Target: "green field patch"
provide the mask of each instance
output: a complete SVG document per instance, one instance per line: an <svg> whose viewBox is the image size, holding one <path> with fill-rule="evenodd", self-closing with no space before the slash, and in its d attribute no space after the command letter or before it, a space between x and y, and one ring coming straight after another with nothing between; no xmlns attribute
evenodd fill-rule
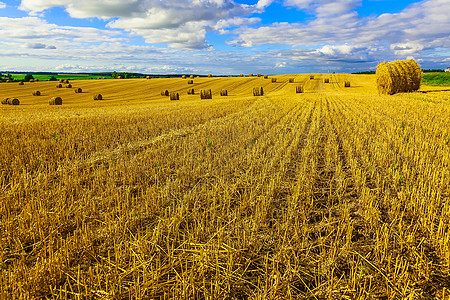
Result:
<svg viewBox="0 0 450 300"><path fill-rule="evenodd" d="M423 83L428 85L445 86L450 86L450 72L439 72L437 73L426 73L422 75L422 81Z"/></svg>

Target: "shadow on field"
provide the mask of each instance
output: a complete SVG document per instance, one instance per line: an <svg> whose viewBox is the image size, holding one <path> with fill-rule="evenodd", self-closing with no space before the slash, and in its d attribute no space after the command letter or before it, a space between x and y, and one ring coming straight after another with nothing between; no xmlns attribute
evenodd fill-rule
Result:
<svg viewBox="0 0 450 300"><path fill-rule="evenodd" d="M419 93L423 93L427 94L425 93L441 92L450 92L450 89L441 90L443 89L439 90L432 90L420 91L416 91Z"/></svg>

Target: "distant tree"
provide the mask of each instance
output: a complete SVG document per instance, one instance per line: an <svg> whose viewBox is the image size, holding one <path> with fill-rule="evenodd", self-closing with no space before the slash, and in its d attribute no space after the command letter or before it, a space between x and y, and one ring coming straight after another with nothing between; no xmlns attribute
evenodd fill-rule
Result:
<svg viewBox="0 0 450 300"><path fill-rule="evenodd" d="M24 80L25 82L29 82L31 79L34 79L33 75L30 73L29 73L25 75Z"/></svg>
<svg viewBox="0 0 450 300"><path fill-rule="evenodd" d="M57 81L57 78L53 75L52 75L49 80L50 81Z"/></svg>
<svg viewBox="0 0 450 300"><path fill-rule="evenodd" d="M111 76L113 79L117 79L119 75L116 71L114 71Z"/></svg>

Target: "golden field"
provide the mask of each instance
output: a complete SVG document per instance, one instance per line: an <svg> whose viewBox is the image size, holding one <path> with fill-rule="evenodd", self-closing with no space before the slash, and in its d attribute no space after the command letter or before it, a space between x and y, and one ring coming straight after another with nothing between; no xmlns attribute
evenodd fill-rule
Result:
<svg viewBox="0 0 450 300"><path fill-rule="evenodd" d="M20 101L20 106L0 105L0 299L422 299L450 299L450 88L422 86L419 92L386 96L378 94L374 75L318 74L301 74L263 77L211 78L194 78L194 84L187 84L187 79L71 80L72 88L56 89L56 82L0 83L0 97L17 97ZM180 94L180 101L172 101L159 93L166 89ZM214 99L201 101L199 93L202 88L212 89ZM49 106L49 98L60 95L63 106ZM265 96L254 97L251 90L261 85ZM296 85L304 85L304 93L295 93ZM93 101L95 93L101 93L105 100ZM194 88L196 95L186 95L189 88ZM220 96L221 89L228 89L228 96ZM83 88L83 94L75 93L73 88ZM351 87L345 88L344 81L351 81ZM42 96L31 96L38 89Z"/></svg>

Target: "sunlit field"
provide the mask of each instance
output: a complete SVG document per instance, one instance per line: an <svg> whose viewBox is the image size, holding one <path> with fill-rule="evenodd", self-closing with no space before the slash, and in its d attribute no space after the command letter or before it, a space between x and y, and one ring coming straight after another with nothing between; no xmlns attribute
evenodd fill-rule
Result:
<svg viewBox="0 0 450 300"><path fill-rule="evenodd" d="M56 88L57 82L0 83L0 98L16 97L21 105L0 105L0 299L50 298L57 299L450 299L450 87L423 85L418 92L386 96L378 94L375 75L319 74L300 74L264 77L194 78L193 85L182 79L73 80L71 88ZM166 90L179 93L180 101L172 101L160 92ZM213 99L200 99L200 89L212 89ZM49 99L56 96L63 98L62 106L49 105ZM264 96L253 96L253 87L263 87ZM93 95L102 93L103 100L93 101ZM304 93L295 93L298 85L303 86ZM228 96L219 96L222 89L228 90ZM186 94L193 87L195 95ZM31 95L39 89L41 96Z"/></svg>

